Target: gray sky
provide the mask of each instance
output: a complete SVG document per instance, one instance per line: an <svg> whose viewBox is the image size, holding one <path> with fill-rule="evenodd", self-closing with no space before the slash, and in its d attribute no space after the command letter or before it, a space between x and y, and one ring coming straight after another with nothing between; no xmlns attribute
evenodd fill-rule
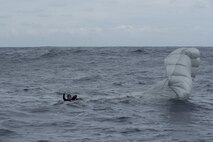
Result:
<svg viewBox="0 0 213 142"><path fill-rule="evenodd" d="M189 46L193 45L200 46L213 46L213 0L0 0L0 47L9 46L180 46L184 45Z"/></svg>

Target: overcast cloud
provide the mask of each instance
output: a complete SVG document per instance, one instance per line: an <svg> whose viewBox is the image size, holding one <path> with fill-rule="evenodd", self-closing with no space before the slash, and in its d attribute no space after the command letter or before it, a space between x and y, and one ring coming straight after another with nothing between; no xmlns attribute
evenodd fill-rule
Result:
<svg viewBox="0 0 213 142"><path fill-rule="evenodd" d="M170 46L180 46L184 45L189 46L213 46L213 0L0 0L0 47L9 46Z"/></svg>

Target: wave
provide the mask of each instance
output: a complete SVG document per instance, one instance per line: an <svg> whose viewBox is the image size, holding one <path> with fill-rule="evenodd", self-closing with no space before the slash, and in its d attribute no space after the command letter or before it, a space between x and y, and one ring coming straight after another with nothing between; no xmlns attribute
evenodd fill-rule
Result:
<svg viewBox="0 0 213 142"><path fill-rule="evenodd" d="M143 54L149 54L149 52L147 50L143 49L137 49L133 51L131 51L132 53Z"/></svg>
<svg viewBox="0 0 213 142"><path fill-rule="evenodd" d="M121 82L114 82L113 85L116 86L123 86L123 83Z"/></svg>
<svg viewBox="0 0 213 142"><path fill-rule="evenodd" d="M65 56L79 54L89 53L89 50L78 48L80 49L73 48L75 49L67 48L69 49L65 48L66 49L62 48L64 49L56 48L51 48L53 49L48 49L46 53L43 54L39 57L44 58L52 58L58 56L63 56L61 57Z"/></svg>
<svg viewBox="0 0 213 142"><path fill-rule="evenodd" d="M22 120L9 119L4 121L1 123L2 126L13 129L16 128L27 126L31 125L26 121ZM21 117L25 117L24 114L23 116L19 116Z"/></svg>
<svg viewBox="0 0 213 142"><path fill-rule="evenodd" d="M60 51L57 49L51 49L49 50L45 53L40 56L42 58L50 58L60 55L65 55L68 53Z"/></svg>
<svg viewBox="0 0 213 142"><path fill-rule="evenodd" d="M127 134L138 133L144 130L141 129L136 127L137 128L125 128L125 129L121 131L121 133L127 135Z"/></svg>
<svg viewBox="0 0 213 142"><path fill-rule="evenodd" d="M102 122L106 122L121 123L131 123L131 121L132 117L124 116L119 116L115 117L109 116L101 116L103 117L98 117L94 118L95 121Z"/></svg>
<svg viewBox="0 0 213 142"><path fill-rule="evenodd" d="M0 129L0 136L8 136L16 134L16 132L11 130L5 129Z"/></svg>
<svg viewBox="0 0 213 142"><path fill-rule="evenodd" d="M39 141L35 141L38 142L51 142L48 140L37 140Z"/></svg>
<svg viewBox="0 0 213 142"><path fill-rule="evenodd" d="M1 49L0 52L0 61L4 61L17 62L23 61L28 62L33 60L37 60L45 58L45 59L50 58L67 56L71 55L88 54L90 53L90 51L86 49L82 48L56 48L48 47L44 47L42 48L17 48Z"/></svg>
<svg viewBox="0 0 213 142"><path fill-rule="evenodd" d="M74 79L74 82L78 83L81 82L96 82L96 81L101 79L102 78L98 75L91 75L93 76L88 76L77 78L79 79Z"/></svg>
<svg viewBox="0 0 213 142"><path fill-rule="evenodd" d="M107 96L111 95L105 92L98 91L94 90L96 91L92 91L88 92L89 95L96 96Z"/></svg>

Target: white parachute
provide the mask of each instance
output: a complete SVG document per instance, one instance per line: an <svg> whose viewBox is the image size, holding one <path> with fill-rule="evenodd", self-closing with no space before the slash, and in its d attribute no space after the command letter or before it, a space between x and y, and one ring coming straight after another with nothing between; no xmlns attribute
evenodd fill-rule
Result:
<svg viewBox="0 0 213 142"><path fill-rule="evenodd" d="M189 98L192 88L192 80L195 76L196 75L196 71L200 63L200 52L198 49L194 48L179 48L170 53L165 59L164 61L166 68L166 73L168 78L166 79L166 83L169 88L175 93L177 99L183 100Z"/></svg>

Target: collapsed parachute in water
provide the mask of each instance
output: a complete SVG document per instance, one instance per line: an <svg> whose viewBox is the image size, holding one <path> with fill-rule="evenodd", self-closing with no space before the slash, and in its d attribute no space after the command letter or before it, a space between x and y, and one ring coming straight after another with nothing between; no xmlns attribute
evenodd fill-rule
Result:
<svg viewBox="0 0 213 142"><path fill-rule="evenodd" d="M192 78L194 78L196 74L196 71L200 63L200 53L198 49L194 48L180 48L175 50L171 53L165 58L164 62L166 66L166 73L168 78L167 79L167 84L170 89L175 92L177 99L179 99L183 100L189 98L192 88Z"/></svg>

